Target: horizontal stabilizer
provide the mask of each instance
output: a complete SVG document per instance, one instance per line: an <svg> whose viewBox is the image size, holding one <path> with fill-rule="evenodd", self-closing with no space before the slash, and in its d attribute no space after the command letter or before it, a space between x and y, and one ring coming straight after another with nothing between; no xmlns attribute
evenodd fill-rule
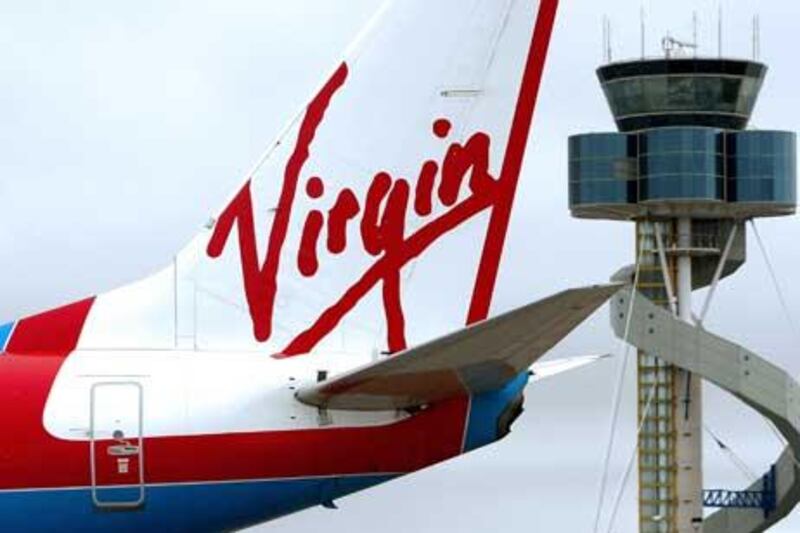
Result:
<svg viewBox="0 0 800 533"><path fill-rule="evenodd" d="M539 301L479 323L449 335L400 353L394 356L312 386L301 388L296 397L304 403L326 408L353 410L386 410L416 407L459 395L480 393L498 389L527 369L619 290L619 285L614 284L567 290Z"/></svg>
<svg viewBox="0 0 800 533"><path fill-rule="evenodd" d="M577 369L610 357L610 353L601 355L596 355L565 358L542 362L534 364L532 368L533 378L534 382L544 379L566 372Z"/></svg>

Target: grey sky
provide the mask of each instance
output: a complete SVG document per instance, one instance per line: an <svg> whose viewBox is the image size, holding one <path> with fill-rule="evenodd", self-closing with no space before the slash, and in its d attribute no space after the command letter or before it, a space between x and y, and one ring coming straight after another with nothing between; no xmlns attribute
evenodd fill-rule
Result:
<svg viewBox="0 0 800 533"><path fill-rule="evenodd" d="M130 3L17 1L1 0L0 5L0 235L0 322L130 281L167 262L241 180L263 148L306 99L352 37L379 5L380 0L321 0L208 2L169 0ZM314 510L264 526L264 531L281 532L379 530L385 533L411 531L589 531L592 521L613 381L618 359L530 388L526 412L509 439L494 446L342 501L340 511ZM632 258L632 225L570 220L566 205L566 137L573 133L614 128L593 72L601 61L600 22L604 12L613 17L615 58L638 55L639 1L564 0L561 6L493 309L508 309L567 286L603 280ZM800 4L787 0L726 0L725 52L734 56L750 56L750 17L757 8L762 20L762 57L771 67L752 125L768 129L800 130L795 36L800 28ZM795 373L800 373L799 336L786 322L751 234L748 265L721 287L707 326L767 356ZM707 420L759 473L778 454L778 446L762 421L736 402L709 388ZM648 53L654 54L665 30L690 39L692 10L699 11L702 54L716 54L716 1L648 1ZM795 217L759 223L793 312L800 320L800 280L793 276L800 264L800 221ZM616 350L603 311L555 350L557 356ZM746 480L710 445L707 454L707 485L741 487ZM612 492L633 442L634 406L629 385L612 482ZM631 531L635 522L633 490L627 492L617 531ZM800 531L800 516L794 516L774 531Z"/></svg>

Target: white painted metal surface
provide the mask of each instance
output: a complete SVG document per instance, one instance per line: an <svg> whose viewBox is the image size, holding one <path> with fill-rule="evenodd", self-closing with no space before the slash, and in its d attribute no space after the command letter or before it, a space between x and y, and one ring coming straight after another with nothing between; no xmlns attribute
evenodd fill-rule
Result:
<svg viewBox="0 0 800 533"><path fill-rule="evenodd" d="M677 466L678 470L676 478L677 500L676 524L678 533L698 533L703 531L702 523L703 515L702 493L703 487L702 454L702 381L699 376L693 376L691 372L684 370L677 374L676 391L681 404L676 409L675 423L677 432L675 441ZM678 239L677 278L677 305L679 318L688 324L692 324L692 257L690 251L692 247L692 221L688 218L680 218L677 222Z"/></svg>
<svg viewBox="0 0 800 533"><path fill-rule="evenodd" d="M325 356L277 360L259 353L152 351L77 351L66 360L57 377L45 407L44 426L56 438L71 440L88 440L91 388L97 383L138 381L146 393L146 404L159 407L143 410L144 437L218 434L273 430L295 430L321 427L317 409L300 404L293 396L297 387L315 382L317 370L339 371L368 361L368 355L360 356L338 353ZM367 426L389 423L405 418L404 414L390 411L366 413L337 412L331 414L332 422L339 427Z"/></svg>

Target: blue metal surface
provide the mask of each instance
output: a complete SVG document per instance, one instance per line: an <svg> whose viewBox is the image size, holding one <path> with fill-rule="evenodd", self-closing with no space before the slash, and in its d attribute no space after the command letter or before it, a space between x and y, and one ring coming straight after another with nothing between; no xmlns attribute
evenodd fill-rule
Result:
<svg viewBox="0 0 800 533"><path fill-rule="evenodd" d="M478 448L497 441L502 435L498 435L498 425L500 417L503 413L521 393L528 381L529 377L528 372L523 372L507 384L504 388L472 397L464 447L465 452Z"/></svg>
<svg viewBox="0 0 800 533"><path fill-rule="evenodd" d="M134 532L151 530L168 532L179 531L207 532L239 529L312 506L327 504L337 498L375 485L393 478L385 475L285 480L148 486L145 506L134 510L124 511L101 510L93 507L90 488L47 490L0 491L0 531L79 531L83 532L104 531Z"/></svg>
<svg viewBox="0 0 800 533"><path fill-rule="evenodd" d="M763 490L747 490L737 491L721 489L703 490L703 503L705 507L724 508L749 508L762 509L766 518L775 509L777 501L776 486L776 469L774 464L768 473L763 476L762 481Z"/></svg>
<svg viewBox="0 0 800 533"><path fill-rule="evenodd" d="M13 329L14 323L12 322L6 324L0 325L0 355L5 350L7 343Z"/></svg>

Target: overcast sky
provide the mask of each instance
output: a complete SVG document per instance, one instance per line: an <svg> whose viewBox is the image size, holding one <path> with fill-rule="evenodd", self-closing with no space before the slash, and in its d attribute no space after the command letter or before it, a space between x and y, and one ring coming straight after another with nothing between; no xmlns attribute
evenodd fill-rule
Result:
<svg viewBox="0 0 800 533"><path fill-rule="evenodd" d="M264 147L314 91L316 83L379 4L380 0L205 1L145 0L133 3L16 1L0 0L0 273L0 322L134 280L167 262L239 182ZM527 411L510 438L497 445L342 501L340 511L312 510L264 526L263 531L284 532L378 530L382 532L589 531L592 525L613 383L620 357L528 389ZM615 59L639 54L639 1L563 0L559 14L495 300L495 311L511 308L568 286L601 281L632 258L632 225L571 220L567 208L566 138L569 134L614 128L593 72L601 61L601 20L604 12L612 17ZM800 4L789 0L725 1L725 53L737 56L750 56L750 18L757 9L762 19L762 57L771 67L752 125L765 129L800 130L796 37L800 28ZM751 234L748 265L721 286L707 325L798 374L800 339L782 312ZM778 455L779 446L759 418L735 401L709 387L706 420L759 473ZM716 1L646 1L648 54L656 54L665 31L690 40L693 9L699 13L701 54L716 54ZM800 317L800 280L792 276L800 265L800 222L794 217L759 223L793 315ZM602 311L553 351L556 357L618 350ZM712 446L707 446L706 486L741 487L747 482ZM633 444L634 408L630 375L611 491ZM617 531L632 531L635 523L634 490L627 491ZM800 531L800 516L794 516L774 531Z"/></svg>

